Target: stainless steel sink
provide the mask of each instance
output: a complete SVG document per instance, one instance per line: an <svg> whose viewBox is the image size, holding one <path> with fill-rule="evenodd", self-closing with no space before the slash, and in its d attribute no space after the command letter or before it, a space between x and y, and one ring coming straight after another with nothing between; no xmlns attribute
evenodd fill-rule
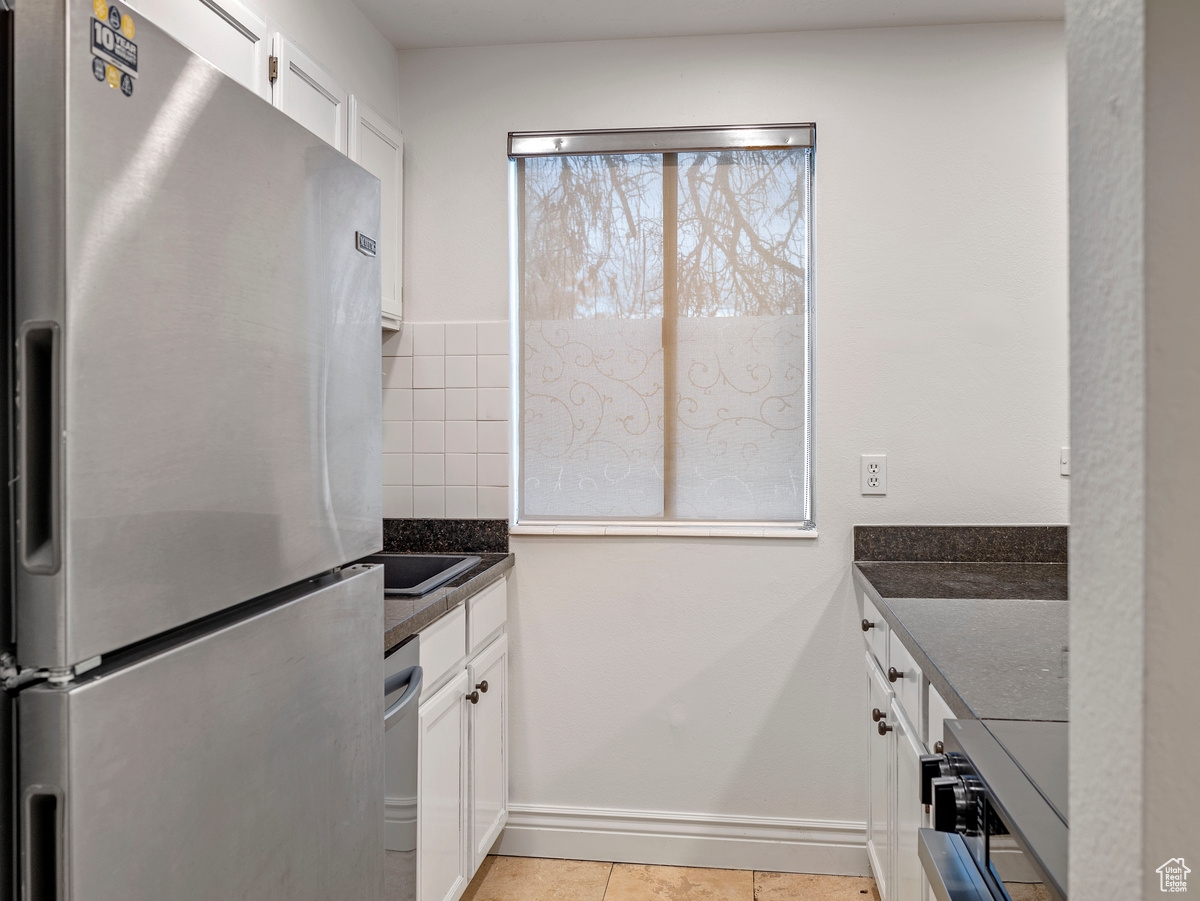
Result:
<svg viewBox="0 0 1200 901"><path fill-rule="evenodd" d="M391 554L384 553L369 557L359 562L383 564L385 595L402 596L420 596L442 585L479 564L481 560L480 556L453 555Z"/></svg>

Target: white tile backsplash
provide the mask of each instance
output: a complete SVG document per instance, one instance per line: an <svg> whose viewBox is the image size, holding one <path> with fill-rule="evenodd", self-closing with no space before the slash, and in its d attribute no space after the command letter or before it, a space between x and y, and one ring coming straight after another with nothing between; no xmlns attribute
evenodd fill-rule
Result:
<svg viewBox="0 0 1200 901"><path fill-rule="evenodd" d="M388 486L409 486L413 484L412 473L412 454L402 454L384 453L382 459L382 467L383 485Z"/></svg>
<svg viewBox="0 0 1200 901"><path fill-rule="evenodd" d="M507 519L509 515L508 509L509 489L498 487L478 487L477 492L478 517L493 519L500 518Z"/></svg>
<svg viewBox="0 0 1200 901"><path fill-rule="evenodd" d="M507 388L509 381L509 359L507 355L477 355L477 378L479 387L494 387Z"/></svg>
<svg viewBox="0 0 1200 901"><path fill-rule="evenodd" d="M412 458L412 482L414 486L441 486L445 484L444 462L445 458L443 454L429 454L413 453Z"/></svg>
<svg viewBox="0 0 1200 901"><path fill-rule="evenodd" d="M413 356L441 356L445 354L445 326L441 323L412 323L413 333Z"/></svg>
<svg viewBox="0 0 1200 901"><path fill-rule="evenodd" d="M477 323L477 354L509 354L509 323L505 321L496 321Z"/></svg>
<svg viewBox="0 0 1200 901"><path fill-rule="evenodd" d="M446 518L476 518L477 514L476 487L460 486L458 487L446 487L445 493Z"/></svg>
<svg viewBox="0 0 1200 901"><path fill-rule="evenodd" d="M416 420L430 421L435 420L445 420L445 389L413 389L412 418Z"/></svg>
<svg viewBox="0 0 1200 901"><path fill-rule="evenodd" d="M412 327L405 324L399 332L389 332L382 342L382 357L412 357Z"/></svg>
<svg viewBox="0 0 1200 901"><path fill-rule="evenodd" d="M384 516L391 518L507 518L509 501L510 429L510 389L509 324L505 321L473 323L406 323L400 333L384 337L382 351Z"/></svg>
<svg viewBox="0 0 1200 901"><path fill-rule="evenodd" d="M477 454L477 471L478 485L486 486L507 487L509 482L509 454Z"/></svg>
<svg viewBox="0 0 1200 901"><path fill-rule="evenodd" d="M477 353L476 332L476 323L463 323L447 323L445 327L445 355L473 355Z"/></svg>
<svg viewBox="0 0 1200 901"><path fill-rule="evenodd" d="M432 389L445 387L445 377L444 370L445 356L417 356L412 359L412 387L419 389Z"/></svg>
<svg viewBox="0 0 1200 901"><path fill-rule="evenodd" d="M445 381L446 387L459 388L475 388L477 383L476 372L476 354L465 356L445 356Z"/></svg>
<svg viewBox="0 0 1200 901"><path fill-rule="evenodd" d="M445 452L444 429L444 423L440 421L415 421L412 427L412 438L413 452L418 454L441 453Z"/></svg>
<svg viewBox="0 0 1200 901"><path fill-rule="evenodd" d="M479 388L477 399L477 419L487 421L502 421L508 419L509 407L509 392L507 388Z"/></svg>
<svg viewBox="0 0 1200 901"><path fill-rule="evenodd" d="M384 486L383 491L383 517L388 518L411 518L413 514L413 489L409 487Z"/></svg>
<svg viewBox="0 0 1200 901"><path fill-rule="evenodd" d="M385 420L383 423L382 442L384 454L397 453L412 453L412 424L408 421L389 421Z"/></svg>
<svg viewBox="0 0 1200 901"><path fill-rule="evenodd" d="M477 389L451 388L446 390L445 419L449 421L453 420L474 422L477 418Z"/></svg>
<svg viewBox="0 0 1200 901"><path fill-rule="evenodd" d="M412 377L413 366L411 357L384 357L382 371L382 387L386 389L413 388Z"/></svg>
<svg viewBox="0 0 1200 901"><path fill-rule="evenodd" d="M509 439L509 425L507 421L486 421L477 423L477 449L479 453L506 453L510 452Z"/></svg>
<svg viewBox="0 0 1200 901"><path fill-rule="evenodd" d="M477 448L477 423L473 421L446 421L445 426L445 450L447 454L469 453L474 454Z"/></svg>
<svg viewBox="0 0 1200 901"><path fill-rule="evenodd" d="M452 486L474 486L478 484L477 477L476 454L447 453L445 461L445 484Z"/></svg>
<svg viewBox="0 0 1200 901"><path fill-rule="evenodd" d="M444 487L414 486L413 491L413 516L417 518L445 518L445 491Z"/></svg>
<svg viewBox="0 0 1200 901"><path fill-rule="evenodd" d="M393 420L411 420L413 411L413 389L383 389L382 394L382 415L384 421Z"/></svg>

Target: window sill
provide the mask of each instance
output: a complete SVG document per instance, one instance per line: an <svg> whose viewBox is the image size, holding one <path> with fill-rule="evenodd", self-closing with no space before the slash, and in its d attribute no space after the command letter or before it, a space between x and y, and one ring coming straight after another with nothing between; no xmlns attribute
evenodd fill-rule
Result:
<svg viewBox="0 0 1200 901"><path fill-rule="evenodd" d="M546 523L524 523L510 525L509 535L520 536L628 536L683 537L758 538L787 539L816 539L819 533L815 527L774 523L768 524L695 524L595 523Z"/></svg>

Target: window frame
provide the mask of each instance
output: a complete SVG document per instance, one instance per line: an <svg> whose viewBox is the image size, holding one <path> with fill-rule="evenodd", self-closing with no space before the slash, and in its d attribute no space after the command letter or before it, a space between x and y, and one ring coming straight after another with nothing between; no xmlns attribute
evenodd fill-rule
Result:
<svg viewBox="0 0 1200 901"><path fill-rule="evenodd" d="M510 132L508 136L510 355L511 378L510 481L510 533L521 535L578 535L798 538L817 538L815 484L814 356L815 352L815 246L813 220L815 205L816 123L691 128L595 130L548 132ZM729 150L805 149L810 151L805 186L805 226L806 258L804 319L804 519L796 521L604 519L521 519L521 426L523 382L521 294L522 189L520 162L530 157L633 154L661 154Z"/></svg>

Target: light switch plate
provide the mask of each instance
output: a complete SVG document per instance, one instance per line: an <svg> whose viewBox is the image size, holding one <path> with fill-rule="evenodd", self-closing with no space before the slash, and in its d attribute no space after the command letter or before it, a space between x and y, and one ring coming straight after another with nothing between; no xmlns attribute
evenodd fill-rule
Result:
<svg viewBox="0 0 1200 901"><path fill-rule="evenodd" d="M869 496L879 496L887 494L887 482L886 455L869 455L863 454L861 458L861 494Z"/></svg>

